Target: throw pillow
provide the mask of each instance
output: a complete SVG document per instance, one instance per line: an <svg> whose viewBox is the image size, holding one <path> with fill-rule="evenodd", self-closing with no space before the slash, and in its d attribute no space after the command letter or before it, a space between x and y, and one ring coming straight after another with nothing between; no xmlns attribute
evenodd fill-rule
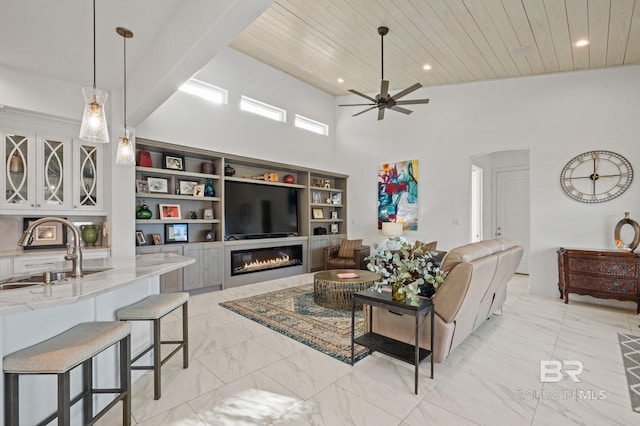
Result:
<svg viewBox="0 0 640 426"><path fill-rule="evenodd" d="M338 253L338 257L345 258L353 258L354 250L361 248L362 243L362 239L354 240L349 240L345 239L341 241L340 247Z"/></svg>

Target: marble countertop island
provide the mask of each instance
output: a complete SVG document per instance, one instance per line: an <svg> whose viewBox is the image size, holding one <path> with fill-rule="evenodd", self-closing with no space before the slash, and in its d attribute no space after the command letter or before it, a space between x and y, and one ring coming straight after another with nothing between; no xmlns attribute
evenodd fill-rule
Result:
<svg viewBox="0 0 640 426"><path fill-rule="evenodd" d="M101 271L87 274L83 277L56 281L50 285L39 284L24 288L0 291L0 357L50 338L82 322L105 321L116 321L116 310L160 291L160 275L182 268L195 262L195 259L168 253L140 255L126 259L90 259L83 262L84 272ZM21 424L36 424L56 409L56 387L47 375L34 375L21 383L21 394L31 396L21 401ZM111 383L117 372L116 348L110 348L94 360L95 383ZM132 352L149 346L151 339L151 327L141 324L131 335ZM112 395L96 395L95 407L99 410L111 401ZM82 422L80 409L72 414L72 424ZM0 379L0 401L4 399L4 375ZM62 260L54 265L56 271L64 270ZM4 425L4 409L0 407L0 426ZM132 377L133 382L144 373L137 372ZM14 277L8 281L13 282L22 277Z"/></svg>
<svg viewBox="0 0 640 426"><path fill-rule="evenodd" d="M38 285L17 289L0 291L0 315L10 314L20 312L71 304L118 289L140 279L156 276L181 268L195 262L195 259L168 253L138 255L128 259L92 259L83 261L83 267L86 272L107 269L100 272L88 274L81 278L69 278L46 286Z"/></svg>

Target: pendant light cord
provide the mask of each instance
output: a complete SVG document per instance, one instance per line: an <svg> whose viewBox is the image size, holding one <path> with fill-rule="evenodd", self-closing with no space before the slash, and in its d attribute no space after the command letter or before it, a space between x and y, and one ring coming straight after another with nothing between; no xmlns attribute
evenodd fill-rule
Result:
<svg viewBox="0 0 640 426"><path fill-rule="evenodd" d="M95 0L93 0L93 88L95 91L96 87L96 19Z"/></svg>
<svg viewBox="0 0 640 426"><path fill-rule="evenodd" d="M127 137L126 133L127 127L127 84L126 63L126 38L128 37L123 37L124 53L124 87L124 123L125 137Z"/></svg>

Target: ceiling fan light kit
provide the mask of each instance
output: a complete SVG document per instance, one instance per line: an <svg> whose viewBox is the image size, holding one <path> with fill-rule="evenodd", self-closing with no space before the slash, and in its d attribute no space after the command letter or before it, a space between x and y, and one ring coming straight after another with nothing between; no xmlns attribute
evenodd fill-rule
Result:
<svg viewBox="0 0 640 426"><path fill-rule="evenodd" d="M389 95L389 81L384 79L384 37L389 31L388 27L382 26L378 28L378 33L381 38L381 80L380 93L374 98L353 89L349 89L349 91L370 101L370 103L358 104L341 104L337 106L368 106L369 108L352 115L357 116L374 109L378 108L378 120L384 119L385 108L408 115L413 112L399 105L427 104L430 99L402 100L398 100L423 86L419 82L403 90L392 96Z"/></svg>

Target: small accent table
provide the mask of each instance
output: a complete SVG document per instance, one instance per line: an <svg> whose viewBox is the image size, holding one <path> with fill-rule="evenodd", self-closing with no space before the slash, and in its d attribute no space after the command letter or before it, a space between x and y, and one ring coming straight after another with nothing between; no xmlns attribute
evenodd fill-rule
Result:
<svg viewBox="0 0 640 426"><path fill-rule="evenodd" d="M434 306L430 299L419 298L417 306L413 306L406 302L399 302L392 299L391 292L379 292L366 290L355 293L352 302L351 366L354 362L354 349L355 343L369 348L372 352L377 351L414 365L415 369L414 383L416 396L418 392L419 363L431 354L431 378L434 379L434 362L431 350L420 348L419 343L419 329L420 317L431 312L431 321L430 346L433 350L434 338ZM375 333L372 329L372 306L389 310L395 313L406 314L415 316L415 345L411 345L386 336ZM355 307L358 302L369 306L369 332L355 339Z"/></svg>
<svg viewBox="0 0 640 426"><path fill-rule="evenodd" d="M370 271L351 269L336 269L319 272L314 275L314 302L318 305L331 309L342 310L347 311L351 309L352 295L358 291L364 290L368 288L381 278L379 274ZM350 278L340 278L338 274L354 274L358 277Z"/></svg>

